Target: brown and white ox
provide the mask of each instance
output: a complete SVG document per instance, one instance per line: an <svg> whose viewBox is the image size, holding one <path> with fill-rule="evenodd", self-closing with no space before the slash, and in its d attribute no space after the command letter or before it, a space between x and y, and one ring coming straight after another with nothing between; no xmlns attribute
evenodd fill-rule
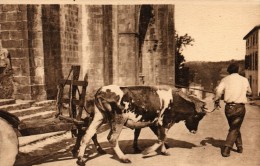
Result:
<svg viewBox="0 0 260 166"><path fill-rule="evenodd" d="M97 130L103 123L108 121L111 129L108 138L109 142L111 143L116 154L121 161L125 163L131 162L124 154L118 146L118 139L124 125L132 129L140 129L144 127L149 127L154 130L156 129L155 133L158 137L158 142L145 150L143 154L148 154L160 148L162 154L168 154L165 147L165 142L167 138L167 133L173 124L184 120L186 126L190 132L194 133L197 131L199 122L206 114L205 107L205 103L200 101L195 101L182 95L175 90L169 89L167 90L149 86L142 86L120 87L116 85L108 85L100 88L95 95L95 103L94 118L81 141L81 145L79 149L77 164L81 165L85 165L83 158L85 150L92 137L96 134Z"/></svg>

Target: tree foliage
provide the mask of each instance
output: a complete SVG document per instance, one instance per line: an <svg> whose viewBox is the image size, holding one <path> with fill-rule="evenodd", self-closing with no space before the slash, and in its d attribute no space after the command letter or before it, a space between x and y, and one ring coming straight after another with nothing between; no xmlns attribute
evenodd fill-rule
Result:
<svg viewBox="0 0 260 166"><path fill-rule="evenodd" d="M183 51L186 46L193 46L193 42L195 42L195 40L190 36L186 33L185 35L179 35L176 31L175 33L175 40L176 44L175 51L175 70L176 76L175 74L176 85L188 86L189 80L188 75L190 74L186 72L189 72L188 68L185 68L184 66L185 58L183 54Z"/></svg>
<svg viewBox="0 0 260 166"><path fill-rule="evenodd" d="M185 66L189 67L190 75L190 83L200 84L200 85L204 87L204 89L211 90L213 91L216 87L221 79L225 76L228 75L227 68L230 63L235 63L239 64L239 69L240 73L239 74L243 75L244 71L244 60L232 60L228 61L212 62L207 62L197 61L189 62L185 63Z"/></svg>

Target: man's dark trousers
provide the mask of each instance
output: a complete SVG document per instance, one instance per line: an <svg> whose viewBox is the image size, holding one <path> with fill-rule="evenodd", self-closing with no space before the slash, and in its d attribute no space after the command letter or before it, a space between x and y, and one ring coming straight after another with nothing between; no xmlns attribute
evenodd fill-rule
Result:
<svg viewBox="0 0 260 166"><path fill-rule="evenodd" d="M232 148L234 144L235 143L237 147L242 147L242 139L240 131L240 128L242 124L245 114L246 110L245 109L245 105L241 103L242 104L238 104L230 103L232 104L227 103L225 107L225 111L226 117L228 121L229 127L230 125L229 132L226 139L225 146Z"/></svg>

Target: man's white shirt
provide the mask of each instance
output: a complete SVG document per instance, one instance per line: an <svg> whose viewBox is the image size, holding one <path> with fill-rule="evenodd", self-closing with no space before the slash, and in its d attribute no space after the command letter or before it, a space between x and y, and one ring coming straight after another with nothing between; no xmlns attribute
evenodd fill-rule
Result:
<svg viewBox="0 0 260 166"><path fill-rule="evenodd" d="M216 89L216 99L219 99L224 92L224 101L228 103L233 103L231 102L238 103L247 103L247 96L246 98L247 93L252 93L251 90L248 80L245 77L241 76L237 73L232 73L234 74L231 74L222 79L220 83Z"/></svg>

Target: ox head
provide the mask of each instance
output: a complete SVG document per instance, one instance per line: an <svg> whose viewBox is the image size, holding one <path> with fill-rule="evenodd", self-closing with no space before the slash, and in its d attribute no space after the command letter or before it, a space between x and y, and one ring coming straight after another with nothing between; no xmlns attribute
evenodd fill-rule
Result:
<svg viewBox="0 0 260 166"><path fill-rule="evenodd" d="M192 102L191 103L192 112L185 120L185 124L187 128L191 133L195 134L197 132L199 123L203 118L206 114L207 113L206 109L208 109L204 106L206 106L206 103L198 99L192 98L192 97L190 98Z"/></svg>

